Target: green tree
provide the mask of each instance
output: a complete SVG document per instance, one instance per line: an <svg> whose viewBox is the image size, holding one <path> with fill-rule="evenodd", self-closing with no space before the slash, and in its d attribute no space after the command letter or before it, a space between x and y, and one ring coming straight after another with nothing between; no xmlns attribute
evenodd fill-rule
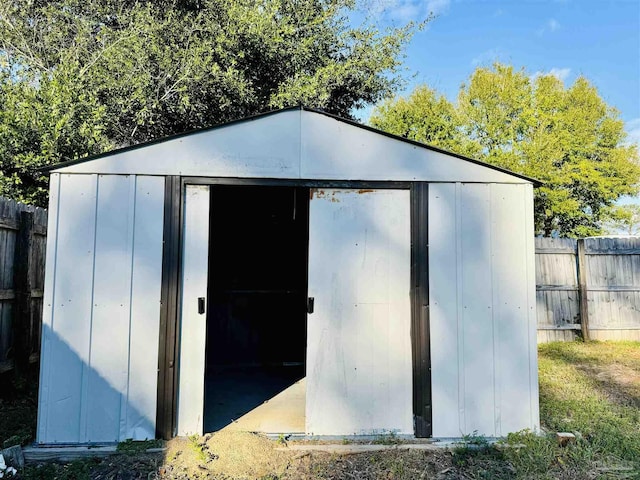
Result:
<svg viewBox="0 0 640 480"><path fill-rule="evenodd" d="M372 126L406 138L430 144L437 147L455 151L462 154L473 155L478 153L474 145L466 139L461 130L461 120L454 106L443 96L426 86L422 85L417 87L406 99L401 97L386 100L375 109L369 121Z"/></svg>
<svg viewBox="0 0 640 480"><path fill-rule="evenodd" d="M2 119L16 119L22 110L31 110L35 123L22 120L0 128L9 131L0 141L13 143L0 145L4 174L0 193L42 203L43 178L25 177L23 166L37 167L197 128L201 128L280 107L303 104L348 117L353 110L381 100L402 84L403 49L415 28L414 24L381 32L373 26L350 27L347 17L357 0L181 0L133 1L119 0L7 0L0 4L0 32ZM58 150L46 150L41 141L17 144L11 135L39 137L56 128ZM14 150L31 157L28 162L13 154ZM56 111L51 105L68 106ZM67 128L55 127L61 121Z"/></svg>
<svg viewBox="0 0 640 480"><path fill-rule="evenodd" d="M388 101L376 110L371 120L373 126L445 148L539 179L545 184L535 191L535 210L536 232L544 235L583 236L599 234L602 226L611 216L613 203L622 196L637 194L640 178L637 147L626 144L624 125L616 110L607 105L587 79L580 77L568 89L558 77L543 75L532 78L525 71L497 63L491 68L479 67L471 76L467 84L461 86L457 102L454 106L431 90L429 95L415 94L429 90L422 86L406 99Z"/></svg>
<svg viewBox="0 0 640 480"><path fill-rule="evenodd" d="M603 226L605 233L612 234L618 234L634 236L640 235L640 204L629 204L627 205L617 205L613 207L608 219L605 222Z"/></svg>
<svg viewBox="0 0 640 480"><path fill-rule="evenodd" d="M90 90L69 87L77 85L77 69L71 63L63 68L59 68L49 76L40 77L37 81L25 75L18 81L6 78L9 74L5 72L0 72L0 195L12 198L21 202L45 205L48 197L47 178L36 169L44 165L58 163L74 157L80 152L84 155L99 153L109 148L111 144L104 134L105 107L101 106Z"/></svg>

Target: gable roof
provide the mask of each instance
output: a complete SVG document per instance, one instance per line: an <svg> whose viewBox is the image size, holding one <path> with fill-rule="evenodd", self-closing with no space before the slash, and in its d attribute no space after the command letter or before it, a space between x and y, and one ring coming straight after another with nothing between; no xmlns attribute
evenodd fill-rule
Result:
<svg viewBox="0 0 640 480"><path fill-rule="evenodd" d="M273 178L330 180L423 181L497 183L531 183L537 186L541 183L532 178L448 151L381 131L371 127L318 110L305 107L292 107L261 114L203 129L163 138L48 167L41 170L59 173L77 173L175 175L246 178Z"/></svg>

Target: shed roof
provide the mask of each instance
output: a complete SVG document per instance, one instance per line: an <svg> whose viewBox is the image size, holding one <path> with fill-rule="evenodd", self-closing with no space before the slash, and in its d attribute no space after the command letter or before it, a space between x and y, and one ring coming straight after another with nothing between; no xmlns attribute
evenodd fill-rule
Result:
<svg viewBox="0 0 640 480"><path fill-rule="evenodd" d="M539 185L537 180L445 150L394 135L321 111L304 107L293 107L262 114L204 129L172 136L49 167L44 171L63 173L125 174L198 176L209 177L339 180L461 182L488 183L531 183Z"/></svg>

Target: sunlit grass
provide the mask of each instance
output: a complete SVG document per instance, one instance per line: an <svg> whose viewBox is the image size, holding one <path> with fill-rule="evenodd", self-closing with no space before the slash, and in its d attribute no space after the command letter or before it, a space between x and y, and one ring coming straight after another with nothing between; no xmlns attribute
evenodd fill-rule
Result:
<svg viewBox="0 0 640 480"><path fill-rule="evenodd" d="M636 395L640 394L640 343L635 342L615 343L611 342L605 343L595 342L586 344L575 342L562 344L557 343L541 346L539 350L539 363L541 419L545 427L552 431L578 431L585 441L580 444L596 457L613 457L640 463L640 398ZM620 365L627 367L629 373L616 377Z"/></svg>
<svg viewBox="0 0 640 480"><path fill-rule="evenodd" d="M640 478L640 342L572 342L541 345L539 350L540 412L544 435L537 435L532 432L511 433L505 443L507 448L491 448L476 452L467 450L456 452L457 461L472 478L580 479L587 478ZM555 432L570 432L576 434L576 441L563 448L556 443Z"/></svg>
<svg viewBox="0 0 640 480"><path fill-rule="evenodd" d="M345 478L412 480L416 478L467 479L558 479L571 480L594 479L640 479L640 343L636 342L550 343L539 347L540 410L543 432L516 432L497 446L490 445L484 438L473 436L466 437L467 445L456 449L452 456L449 452L391 451L345 456L322 455L303 457L297 467L273 468L269 465L268 471L278 471L278 475L268 475L263 479L318 479L335 480ZM120 461L98 462L89 460L66 465L48 465L28 467L22 476L27 479L70 478L87 479L117 472L144 472L157 471L155 456L125 455ZM182 450L168 454L164 461L175 475L165 478L183 478L184 466L192 461L192 472L203 472L201 465L209 467L222 461L233 462L241 445L236 440L218 441L215 455L204 455L208 448L199 437L193 437L182 442ZM278 454L266 440L244 435L243 444L249 438L259 443L241 458L260 466ZM564 447L558 445L555 435L558 431L575 433L576 441ZM218 471L225 479L242 478L225 469ZM373 443L394 444L392 437L381 436L381 440ZM285 458L287 466L296 462Z"/></svg>

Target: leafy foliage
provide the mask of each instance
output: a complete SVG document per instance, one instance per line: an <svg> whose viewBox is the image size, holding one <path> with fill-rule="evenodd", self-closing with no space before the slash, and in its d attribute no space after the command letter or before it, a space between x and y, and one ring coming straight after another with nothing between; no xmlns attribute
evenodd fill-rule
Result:
<svg viewBox="0 0 640 480"><path fill-rule="evenodd" d="M603 226L605 231L610 234L621 234L635 236L640 235L640 205L636 204L630 204L626 205L618 205L613 207L608 217Z"/></svg>
<svg viewBox="0 0 640 480"><path fill-rule="evenodd" d="M375 127L403 137L471 156L476 155L478 151L471 142L466 139L461 130L462 120L456 108L446 98L427 86L422 85L417 87L407 98L400 98L389 99L376 107L370 119L370 123Z"/></svg>
<svg viewBox="0 0 640 480"><path fill-rule="evenodd" d="M8 80L6 72L0 88L0 195L23 202L45 205L47 197L47 179L35 169L44 165L58 163L78 155L88 155L105 151L111 144L104 134L105 107L101 106L91 91L70 84L78 82L75 76L77 69L70 65L58 69L50 75L37 78L26 74L19 80Z"/></svg>
<svg viewBox="0 0 640 480"><path fill-rule="evenodd" d="M611 217L611 207L619 197L637 193L640 179L637 147L625 144L626 135L617 111L607 105L587 79L580 77L567 89L559 78L545 74L532 79L524 70L497 63L491 68L479 67L461 89L455 106L426 87L418 87L408 98L390 100L378 107L371 118L372 125L383 130L464 154L540 180L545 184L536 190L535 207L536 231L545 235L578 236L594 235L601 232L601 224Z"/></svg>
<svg viewBox="0 0 640 480"><path fill-rule="evenodd" d="M348 117L353 109L376 102L391 93L403 82L401 74L402 50L415 28L414 24L382 32L370 25L353 28L348 25L347 13L356 6L356 0L171 0L131 2L124 0L7 0L0 5L0 152L2 163L0 193L24 201L45 202L46 179L31 172L34 168L197 128L202 128L275 108L303 104Z"/></svg>

